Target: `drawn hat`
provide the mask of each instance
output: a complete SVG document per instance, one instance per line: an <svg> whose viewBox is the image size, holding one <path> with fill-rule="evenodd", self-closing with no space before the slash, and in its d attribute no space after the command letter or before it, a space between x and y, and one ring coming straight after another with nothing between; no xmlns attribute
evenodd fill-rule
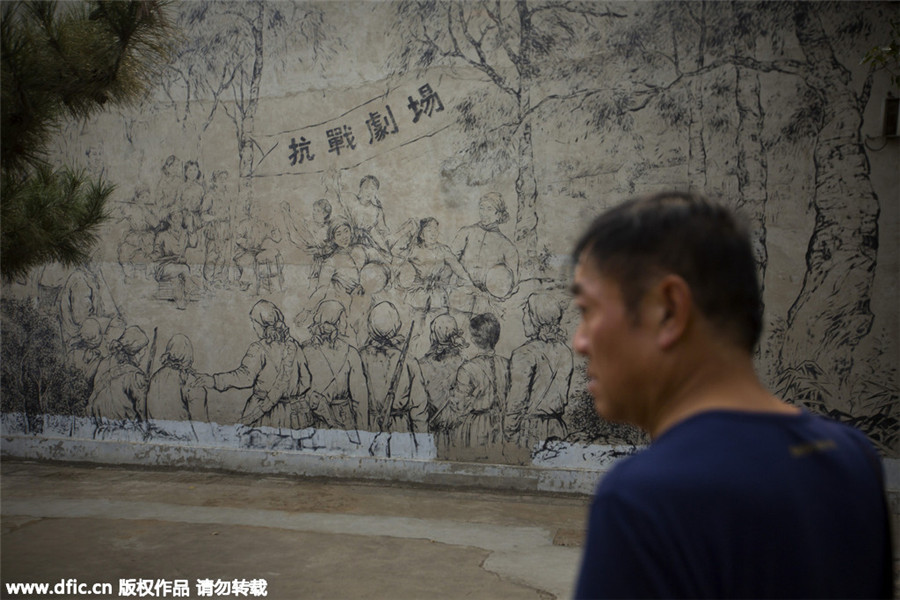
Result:
<svg viewBox="0 0 900 600"><path fill-rule="evenodd" d="M149 342L148 338L141 328L136 326L128 326L119 338L118 341L122 349L131 354L135 354L145 347Z"/></svg>
<svg viewBox="0 0 900 600"><path fill-rule="evenodd" d="M378 337L384 337L393 335L398 331L401 325L400 317L396 308L390 302L384 301L375 305L370 312L368 326L371 334Z"/></svg>
<svg viewBox="0 0 900 600"><path fill-rule="evenodd" d="M448 344L452 342L461 335L461 331L457 322L453 316L449 314L443 314L436 317L431 324L431 339L433 343L440 344Z"/></svg>
<svg viewBox="0 0 900 600"><path fill-rule="evenodd" d="M279 308L273 303L267 300L260 300L251 308L250 317L254 322L264 326L271 326L283 322L284 318Z"/></svg>
<svg viewBox="0 0 900 600"><path fill-rule="evenodd" d="M187 336L180 334L174 334L166 346L165 354L169 359L183 365L190 365L193 360L193 351L191 342Z"/></svg>
<svg viewBox="0 0 900 600"><path fill-rule="evenodd" d="M528 311L535 325L550 324L555 324L559 323L562 317L562 309L559 302L549 294L534 293L527 300Z"/></svg>

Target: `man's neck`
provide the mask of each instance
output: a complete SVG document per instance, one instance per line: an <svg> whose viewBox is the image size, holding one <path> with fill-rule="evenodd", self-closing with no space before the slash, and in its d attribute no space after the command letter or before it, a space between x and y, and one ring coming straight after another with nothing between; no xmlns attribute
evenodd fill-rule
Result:
<svg viewBox="0 0 900 600"><path fill-rule="evenodd" d="M799 409L784 402L770 393L758 379L750 355L733 348L717 348L715 352L706 353L704 359L689 361L687 367L681 360L679 365L673 365L680 369L680 374L671 388L661 395L661 403L647 428L652 440L678 423L703 412L715 410L728 410L745 412L793 414L800 413Z"/></svg>

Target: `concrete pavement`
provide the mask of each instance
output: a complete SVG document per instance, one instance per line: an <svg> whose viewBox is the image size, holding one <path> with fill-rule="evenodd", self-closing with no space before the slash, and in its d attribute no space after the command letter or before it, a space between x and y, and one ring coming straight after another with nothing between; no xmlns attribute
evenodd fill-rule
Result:
<svg viewBox="0 0 900 600"><path fill-rule="evenodd" d="M157 470L5 460L0 463L3 598L23 598L10 593L8 583L109 583L101 595L71 593L74 584L61 585L62 597L79 598L172 597L187 584L191 597L253 597L265 590L267 598L291 600L302 598L542 599L570 597L579 559L589 497L496 492L238 474Z"/></svg>

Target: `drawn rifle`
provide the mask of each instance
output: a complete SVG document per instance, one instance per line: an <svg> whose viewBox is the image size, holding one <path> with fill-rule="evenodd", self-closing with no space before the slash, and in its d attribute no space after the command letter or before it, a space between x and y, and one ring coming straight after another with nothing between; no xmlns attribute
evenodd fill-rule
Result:
<svg viewBox="0 0 900 600"><path fill-rule="evenodd" d="M456 391L452 389L446 400L440 407L440 408L427 418L427 422L430 424L450 405L453 399L453 394Z"/></svg>
<svg viewBox="0 0 900 600"><path fill-rule="evenodd" d="M320 391L314 389L312 393L319 394L321 401L325 405L322 411L326 413L324 417L329 428L340 428L343 424L337 418L332 407L331 403L328 398L329 389L336 383L336 375L334 375L326 387Z"/></svg>
<svg viewBox="0 0 900 600"><path fill-rule="evenodd" d="M148 385L148 392L149 390L149 382L152 375L151 369L155 355L157 343L158 327L154 327L148 355L146 370L146 374ZM147 394L145 394L144 399L143 414L143 418L145 422L149 421L148 401Z"/></svg>
<svg viewBox="0 0 900 600"><path fill-rule="evenodd" d="M392 376L387 394L385 400L384 412L381 416L380 427L382 431L386 431L390 418L391 409L396 393L399 382L408 352L415 322L413 321L410 325L409 331Z"/></svg>

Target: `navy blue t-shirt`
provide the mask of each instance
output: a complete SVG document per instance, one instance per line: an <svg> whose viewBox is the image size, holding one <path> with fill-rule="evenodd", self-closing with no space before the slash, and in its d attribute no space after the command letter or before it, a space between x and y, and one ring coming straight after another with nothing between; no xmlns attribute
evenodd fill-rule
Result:
<svg viewBox="0 0 900 600"><path fill-rule="evenodd" d="M587 538L576 588L576 598L688 597L693 598L878 598L891 596L891 552L888 514L880 458L862 433L847 426L806 412L796 415L712 410L690 418L667 430L646 449L616 464L600 483L591 507Z"/></svg>

